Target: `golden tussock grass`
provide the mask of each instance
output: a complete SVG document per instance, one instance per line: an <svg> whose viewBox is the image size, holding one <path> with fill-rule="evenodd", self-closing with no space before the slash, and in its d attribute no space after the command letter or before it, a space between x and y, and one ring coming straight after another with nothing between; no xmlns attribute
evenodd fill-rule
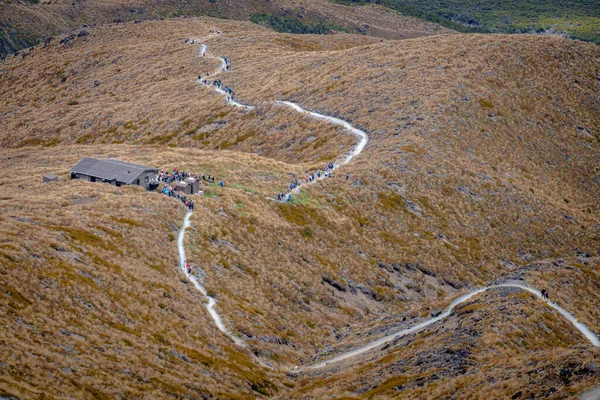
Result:
<svg viewBox="0 0 600 400"><path fill-rule="evenodd" d="M551 294L593 329L598 330L597 261L578 261L575 249L598 256L598 156L597 45L530 36L443 35L395 42L350 35L295 36L275 34L246 23L219 21L224 35L208 40L210 54L230 57L233 70L221 76L241 100L258 106L250 113L229 108L213 91L194 84L196 75L215 69L215 60L196 58L198 47L182 44L185 37L202 37L216 20L179 20L94 28L88 39L34 51L30 57L6 61L1 83L3 135L0 218L3 301L10 303L2 320L12 328L2 332L16 358L2 387L19 387L17 394L29 396L56 379L83 396L89 386L109 396L117 393L182 396L204 388L217 396L329 397L333 394L364 397L411 397L513 395L520 386L540 397L553 387L568 396L594 381L588 373L571 374L570 364L588 368L598 355L566 322L526 295L489 295L461 308L445 323L403 340L378 364L380 353L332 378L316 376L290 381L283 374L252 366L249 354L232 351L204 310L201 296L176 273L175 233L184 213L177 201L137 189L66 180L69 168L82 156L114 157L168 169L175 167L223 177L229 182L226 188L210 187L198 201L186 239L188 258L202 277L228 327L243 336L258 357L284 369L383 335L390 325L425 317L468 288L519 274L537 287L551 287ZM355 140L344 131L271 104L272 99L292 99L307 108L341 117L368 131L371 140L363 153L322 183L303 189L291 204L280 204L264 198L285 189L289 181L345 152ZM563 264L536 273L536 261L569 259L568 275ZM57 185L42 185L40 175L51 170L62 179ZM539 381L526 372L539 367L547 372L548 381ZM64 326L85 338L85 342L59 332ZM425 369L412 361L434 359ZM73 348L65 348L62 340L74 341ZM34 380L47 366L51 372Z"/></svg>

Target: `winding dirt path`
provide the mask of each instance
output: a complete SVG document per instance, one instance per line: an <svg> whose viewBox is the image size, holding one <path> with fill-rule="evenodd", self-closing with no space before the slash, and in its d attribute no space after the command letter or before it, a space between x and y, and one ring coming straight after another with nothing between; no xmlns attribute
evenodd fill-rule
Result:
<svg viewBox="0 0 600 400"><path fill-rule="evenodd" d="M600 338L585 325L577 320L575 316L556 304L544 298L539 290L528 286L524 282L507 282L473 290L455 299L442 314L406 329L401 330L347 352L338 355L332 358L312 365L308 365L301 368L296 367L289 372L300 373L304 371L317 370L338 362L352 358L376 348L395 339L421 330L450 316L454 308L475 296L486 291L503 287L516 288L530 292L546 303L550 307L556 310L574 326L592 345L600 347ZM239 346L246 347L245 343L239 338L232 334L224 325L221 317L215 309L216 300L207 294L206 289L198 282L197 278L185 271L185 257L184 238L185 230L189 225L191 211L186 214L183 226L179 233L178 242L180 265L182 270L194 285L208 300L206 307L219 329L233 340ZM289 107L300 113L306 114L316 119L325 120L333 124L341 126L358 138L358 142L339 164L334 164L334 168L348 163L364 150L369 138L367 133L338 118L332 117L306 110L296 103L285 101L276 101L276 103ZM206 79L211 78L227 70L227 61L220 57L208 56L221 61L220 70L208 76L199 78L198 82L207 86L213 87L216 92L225 96L229 105L246 109L253 109L252 105L247 105L234 101L225 90L207 83ZM205 57L209 46L195 39L190 42L200 44L199 57Z"/></svg>
<svg viewBox="0 0 600 400"><path fill-rule="evenodd" d="M216 303L216 299L210 296L205 288L200 283L195 275L188 273L185 267L186 261L186 255L184 243L185 231L190 225L190 218L192 214L192 211L188 211L185 216L182 228L178 231L177 243L179 255L179 263L180 269L193 284L197 290L199 290L207 300L206 307L209 313L219 330L220 330L234 341L234 343L240 346L244 346L244 342L229 331L224 324L221 317L215 308Z"/></svg>
<svg viewBox="0 0 600 400"><path fill-rule="evenodd" d="M276 100L275 104L283 105L291 108L299 113L308 115L314 119L326 121L334 125L341 126L349 132L357 137L358 141L356 145L346 154L344 159L338 163L334 163L333 170L342 165L350 163L354 157L360 154L364 149L368 143L369 137L366 132L355 127L346 121L338 118L329 116L305 109L296 103L289 101ZM198 83L212 88L218 93L225 96L226 100L229 105L248 110L252 110L254 106L237 102L223 89L210 83L214 78L222 73L227 71L227 61L222 57L207 55L208 46L197 39L193 39L190 43L195 44L200 44L199 57L206 57L219 60L221 64L218 70L209 75L199 76ZM321 177L307 183L303 183L287 193L298 193L301 187L309 184L313 184L320 180L324 179L326 175L321 175Z"/></svg>
<svg viewBox="0 0 600 400"><path fill-rule="evenodd" d="M532 288L521 282L508 282L482 288L476 289L455 299L443 313L438 316L422 322L414 326L388 335L356 349L339 355L325 361L309 366L296 369L296 371L320 369L324 367L356 356L378 347L397 338L416 332L429 326L450 316L453 309L457 306L469 300L476 295L494 289L507 287L508 288L517 288L531 293L535 295L549 306L555 309L564 317L584 336L595 346L600 347L600 340L597 335L581 322L577 321L576 317L555 303L545 299L537 289Z"/></svg>

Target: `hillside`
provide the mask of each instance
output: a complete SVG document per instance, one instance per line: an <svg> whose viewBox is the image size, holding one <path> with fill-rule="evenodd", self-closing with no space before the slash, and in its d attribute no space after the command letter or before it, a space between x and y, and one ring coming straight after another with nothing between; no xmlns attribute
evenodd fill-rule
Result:
<svg viewBox="0 0 600 400"><path fill-rule="evenodd" d="M326 0L308 0L293 4L280 0L265 2L257 0L215 1L199 1L183 2L179 1L143 0L126 1L120 0L96 0L74 1L68 0L38 1L2 0L0 4L0 57L49 40L59 40L58 36L63 35L68 36L72 30L92 25L173 18L203 16L237 20L249 20L252 15L261 13L286 17L298 23L309 25L319 23L353 32L391 39L409 38L439 33L448 33L450 30L414 17L403 15L380 6L370 5L355 7L331 3Z"/></svg>
<svg viewBox="0 0 600 400"><path fill-rule="evenodd" d="M397 41L358 35L283 35L251 23L203 18L120 24L89 28L89 35L33 49L26 57L8 57L0 70L2 145L1 199L2 311L5 375L0 376L0 394L32 399L44 390L52 397L135 397L147 392L157 397L233 398L237 397L324 398L344 395L358 398L515 396L568 398L599 384L600 352L563 317L526 292L506 288L489 291L462 304L445 320L359 357L319 370L287 374L294 365L309 365L436 315L462 293L491 283L517 279L542 290L596 333L600 332L599 194L600 128L600 49L592 44L531 35L437 35ZM242 349L217 330L203 306L204 300L178 269L175 235L185 214L182 204L159 193L68 180L68 170L83 155L124 159L167 169L177 167L225 178L226 187L211 186L198 200L185 241L188 259L217 305L226 326L248 346ZM356 140L344 129L273 103L289 99L308 109L345 119L370 135L365 150L333 173L333 177L303 188L288 204L269 199L291 182L345 155ZM217 70L216 55L229 58L232 68L218 77L234 89L237 101L255 106L250 110L231 107L212 90L196 83L197 76ZM208 57L199 57L199 44L184 43L187 37L207 43ZM59 184L41 184L42 173L59 174ZM215 27L223 34L208 34Z"/></svg>
<svg viewBox="0 0 600 400"><path fill-rule="evenodd" d="M550 0L541 1L537 0L521 1L499 0L443 0L376 0L371 2L380 4L408 15L414 15L424 19L434 21L461 31L476 31L502 33L540 33L565 36L577 39L594 42L600 44L600 2L596 0L576 0L572 1ZM342 3L364 4L364 0L343 0ZM455 24L463 25L458 28Z"/></svg>

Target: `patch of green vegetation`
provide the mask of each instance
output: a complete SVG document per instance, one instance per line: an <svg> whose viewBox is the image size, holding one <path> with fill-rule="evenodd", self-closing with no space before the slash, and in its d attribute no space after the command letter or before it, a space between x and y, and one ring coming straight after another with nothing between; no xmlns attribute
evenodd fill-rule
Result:
<svg viewBox="0 0 600 400"><path fill-rule="evenodd" d="M20 310L32 304L32 301L23 296L23 295L14 288L10 286L6 285L4 286L0 286L0 295L5 294L9 296L8 306L14 309Z"/></svg>
<svg viewBox="0 0 600 400"><path fill-rule="evenodd" d="M77 144L85 144L89 143L92 139L92 135L90 134L85 134L81 136L74 142Z"/></svg>
<svg viewBox="0 0 600 400"><path fill-rule="evenodd" d="M405 384L411 381L411 377L404 375L399 376L395 376L388 379L378 386L366 393L368 396L368 398L372 398L382 396L384 392L393 391L395 387L400 387Z"/></svg>
<svg viewBox="0 0 600 400"><path fill-rule="evenodd" d="M165 144L170 141L174 138L176 137L176 133L170 133L172 134L162 135L158 135L154 136L149 139L146 140L145 144L158 145Z"/></svg>
<svg viewBox="0 0 600 400"><path fill-rule="evenodd" d="M327 34L332 30L350 32L349 30L343 27L327 24L321 22L314 24L306 24L295 18L263 13L252 14L250 18L252 22L268 27L278 32L300 34Z"/></svg>
<svg viewBox="0 0 600 400"><path fill-rule="evenodd" d="M133 121L127 121L123 126L124 129L137 129Z"/></svg>
<svg viewBox="0 0 600 400"><path fill-rule="evenodd" d="M190 359L207 367L211 366L215 364L215 360L212 358L201 353L196 350L192 349L182 346L177 346L176 348L178 352L186 355Z"/></svg>
<svg viewBox="0 0 600 400"><path fill-rule="evenodd" d="M142 223L141 223L136 220L129 218L122 217L118 217L112 216L111 219L118 223L126 224L129 225L133 226L138 227L142 226Z"/></svg>
<svg viewBox="0 0 600 400"><path fill-rule="evenodd" d="M313 232L310 226L305 226L300 232L303 237L308 238L312 238L313 234Z"/></svg>
<svg viewBox="0 0 600 400"><path fill-rule="evenodd" d="M122 272L122 268L118 265L117 264L113 264L109 262L97 255L90 252L88 252L88 255L91 259L92 263L104 266L110 269L116 273L119 274Z"/></svg>
<svg viewBox="0 0 600 400"><path fill-rule="evenodd" d="M249 193L254 194L258 193L257 192L257 190L253 188L251 188L245 187L245 186L238 183L230 183L229 186L231 188L242 190Z"/></svg>
<svg viewBox="0 0 600 400"><path fill-rule="evenodd" d="M164 266L156 264L147 264L149 267L159 272L159 273L166 274L166 269Z"/></svg>
<svg viewBox="0 0 600 400"><path fill-rule="evenodd" d="M431 22L438 24L450 29L465 33L484 33L488 31L484 27L470 26L454 21L450 18L439 14L434 11L437 8L424 6L420 3L427 3L427 0L333 0L342 4L351 4L362 5L370 3L377 4L387 7L407 16L413 16ZM441 2L443 0L438 0L437 3ZM459 0L455 1L459 4Z"/></svg>
<svg viewBox="0 0 600 400"><path fill-rule="evenodd" d="M51 147L55 146L61 142L61 139L57 137L50 139L42 142L42 146L45 147Z"/></svg>
<svg viewBox="0 0 600 400"><path fill-rule="evenodd" d="M308 196L305 191L301 190L300 191L300 192L291 196L292 200L290 201L294 204L300 204L298 205L305 204L310 204L317 203L319 202L315 199Z"/></svg>
<svg viewBox="0 0 600 400"><path fill-rule="evenodd" d="M210 135L210 133L206 132L202 133L200 133L193 136L192 139L195 140L199 141L207 139ZM191 134L188 132L186 132L186 135Z"/></svg>
<svg viewBox="0 0 600 400"><path fill-rule="evenodd" d="M81 229L58 226L48 226L49 229L57 231L61 231L67 234L70 238L72 240L80 243L86 245L97 247L107 251L111 251L122 255L122 251L112 243L105 241L100 237L88 231Z"/></svg>
<svg viewBox="0 0 600 400"><path fill-rule="evenodd" d="M406 240L402 239L391 233L382 231L379 235L383 240L391 244L399 246L404 246L402 247L408 246L408 242Z"/></svg>
<svg viewBox="0 0 600 400"><path fill-rule="evenodd" d="M405 15L409 15L433 22L461 32L480 32L511 33L540 32L551 30L568 33L572 38L600 43L600 0L533 0L525 1L503 0L373 0L369 1L357 0L338 0L338 2L356 4L375 3L394 9Z"/></svg>
<svg viewBox="0 0 600 400"><path fill-rule="evenodd" d="M388 193L378 193L379 201L380 205L385 209L391 211L402 209L402 210L406 210L406 205L404 201L403 197L393 192Z"/></svg>
<svg viewBox="0 0 600 400"><path fill-rule="evenodd" d="M297 225L304 226L310 225L313 223L317 223L319 225L323 225L324 219L313 207L298 205L288 204L279 204L280 215L284 217L288 221L292 223Z"/></svg>
<svg viewBox="0 0 600 400"><path fill-rule="evenodd" d="M479 102L482 108L487 109L492 109L494 108L494 104L484 99L479 99Z"/></svg>
<svg viewBox="0 0 600 400"><path fill-rule="evenodd" d="M457 315L463 315L472 313L476 311L484 308L484 305L475 303L474 304L468 305L461 308L457 311Z"/></svg>
<svg viewBox="0 0 600 400"><path fill-rule="evenodd" d="M85 391L91 395L90 399L91 398L98 400L110 400L112 397L96 388L91 385L84 385Z"/></svg>
<svg viewBox="0 0 600 400"><path fill-rule="evenodd" d="M7 55L28 47L35 45L38 40L34 38L30 37L20 30L19 31L5 27L7 28L2 27L4 28L0 28L0 58L3 58Z"/></svg>
<svg viewBox="0 0 600 400"><path fill-rule="evenodd" d="M28 138L30 139L26 139L18 143L17 148L28 147L36 146L41 144L41 139L37 138Z"/></svg>
<svg viewBox="0 0 600 400"><path fill-rule="evenodd" d="M151 335L154 342L164 345L169 345L169 341L163 336L161 334L155 333Z"/></svg>
<svg viewBox="0 0 600 400"><path fill-rule="evenodd" d="M196 126L196 127L189 129L186 131L185 131L183 135L185 136L189 136L194 134L194 133L200 129L200 126ZM197 135L193 137L193 138L197 140L202 140L200 139L196 139L196 136L200 136L198 135Z"/></svg>

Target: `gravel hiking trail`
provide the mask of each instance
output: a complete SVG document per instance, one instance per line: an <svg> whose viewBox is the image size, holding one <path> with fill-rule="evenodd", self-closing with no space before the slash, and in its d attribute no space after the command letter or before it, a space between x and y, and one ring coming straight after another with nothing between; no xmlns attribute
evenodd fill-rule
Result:
<svg viewBox="0 0 600 400"><path fill-rule="evenodd" d="M542 296L541 292L519 281L509 281L507 282L476 289L455 299L442 314L411 327L388 335L358 348L313 365L304 367L303 370L313 370L322 368L328 365L348 359L376 348L395 339L418 331L437 322L449 317L453 309L457 306L467 301L476 295L492 289L503 288L517 288L534 294L548 305L556 310L563 316L583 335L595 346L600 347L600 338L586 326L580 322L571 314L557 304L546 299ZM297 370L302 372L302 369Z"/></svg>
<svg viewBox="0 0 600 400"><path fill-rule="evenodd" d="M301 367L294 367L289 373L300 373L304 371L317 370L338 362L352 358L381 346L395 339L421 330L450 316L454 308L475 296L486 291L499 288L515 288L532 293L564 317L594 346L600 347L600 338L584 324L578 321L575 316L557 304L543 297L540 291L527 285L521 281L508 281L506 282L472 290L452 301L443 313L435 317L408 328L396 332L352 350L318 363ZM179 256L181 269L195 286L208 300L206 307L219 329L233 340L239 346L246 347L245 343L226 328L219 313L215 310L216 300L207 294L206 289L200 284L195 276L187 273L185 269L185 257L184 238L185 230L190 224L191 211L185 215L183 227L179 232L178 241ZM333 124L341 126L358 138L358 142L341 162L334 164L334 169L342 165L350 163L352 159L363 151L369 139L368 134L341 119L306 110L299 105L289 101L276 101L276 104L287 106L300 113L309 115L316 119L325 120ZM236 101L224 90L219 87L209 84L206 79L211 78L227 70L227 62L224 58L207 55L208 46L197 39L193 39L185 43L200 44L199 57L206 57L216 59L221 62L219 70L197 81L206 86L213 87L216 92L225 96L229 105L249 110L254 107L240 103ZM296 187L292 192L297 192L300 187Z"/></svg>
<svg viewBox="0 0 600 400"><path fill-rule="evenodd" d="M184 243L185 231L190 225L190 218L192 214L192 211L188 211L185 215L182 228L179 231L177 239L177 243L179 255L179 265L180 269L193 284L197 290L199 290L208 301L205 306L219 330L231 338L235 344L245 347L244 342L229 331L224 324L221 317L215 308L216 303L216 299L210 296L205 288L199 282L196 276L190 273L186 269L186 255Z"/></svg>

